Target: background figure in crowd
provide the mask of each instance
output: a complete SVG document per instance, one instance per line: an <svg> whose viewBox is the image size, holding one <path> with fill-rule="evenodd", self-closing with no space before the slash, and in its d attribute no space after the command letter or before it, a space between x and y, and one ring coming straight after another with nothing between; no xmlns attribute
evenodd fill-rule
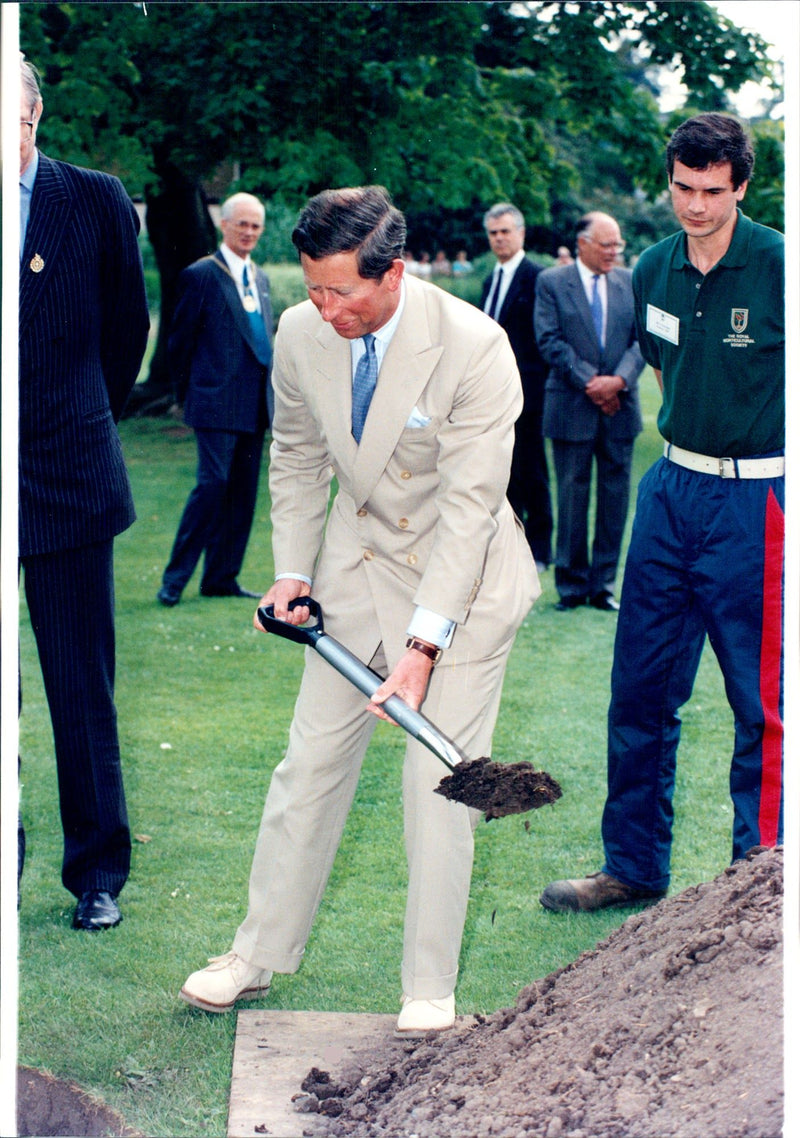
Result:
<svg viewBox="0 0 800 1138"><path fill-rule="evenodd" d="M614 587L628 507L634 438L642 429L637 380L645 364L636 340L630 272L614 266L624 246L616 220L596 211L583 217L577 227L578 262L547 269L538 277L535 328L540 351L550 367L544 395L544 435L552 440L558 499L555 582L560 598L555 608L566 612L588 602L603 611L617 611ZM591 562L588 549L590 491L593 459L596 466L596 510Z"/></svg>
<svg viewBox="0 0 800 1138"><path fill-rule="evenodd" d="M468 257L466 250L459 250L453 262L452 269L454 276L462 276L470 274L473 270L473 266Z"/></svg>
<svg viewBox="0 0 800 1138"><path fill-rule="evenodd" d="M432 275L432 267L429 253L425 251L420 253L416 266L416 275L424 279L430 279Z"/></svg>
<svg viewBox="0 0 800 1138"><path fill-rule="evenodd" d="M567 246L562 245L558 247L556 260L558 265L568 265L573 263L574 259Z"/></svg>
<svg viewBox="0 0 800 1138"><path fill-rule="evenodd" d="M264 229L264 207L256 197L239 192L223 203L221 211L222 244L214 255L200 259L183 272L169 340L169 360L186 423L194 428L198 454L197 479L183 512L157 600L166 606L176 605L202 554L206 553L199 594L208 597L260 597L237 583L254 517L265 432L269 422L272 313L267 277L250 256Z"/></svg>
<svg viewBox="0 0 800 1138"><path fill-rule="evenodd" d="M234 939L233 950L187 978L181 998L207 1011L221 1012L268 989L272 973L297 971L352 801L365 752L384 699L394 692L429 715L469 755L489 755L507 659L517 630L539 590L533 561L505 495L513 442L513 424L523 404L519 376L507 338L494 323L442 289L403 275L406 222L380 186L325 191L309 201L294 231L310 300L283 313L276 343L275 414L270 469L276 581L264 599L278 617L298 624L309 618L306 605L287 611L292 600L314 593L332 634L388 678L370 703L315 652L308 652L285 757L272 775L251 872L248 912ZM481 815L432 792L442 778L443 766L422 744L408 737L403 772L403 797L409 878L402 971L403 1002L398 1031L447 1030L455 1021L454 991L471 875L474 824ZM339 486L326 523L330 484L334 472ZM442 649L448 665L434 668Z"/></svg>
<svg viewBox="0 0 800 1138"><path fill-rule="evenodd" d="M525 228L523 214L511 203L498 203L484 215L484 224L490 247L498 260L493 272L484 282L480 302L482 308L506 330L519 368L524 398L523 410L515 426L515 439L508 495L512 507L524 525L527 539L539 571L544 571L551 563L553 522L549 488L549 479L542 420L546 366L537 347L533 329L533 317L537 276L541 269L527 258L524 251Z"/></svg>
<svg viewBox="0 0 800 1138"><path fill-rule="evenodd" d="M439 250L436 254L432 263L431 268L432 276L444 276L448 277L452 275L452 266L443 250Z"/></svg>
<svg viewBox="0 0 800 1138"><path fill-rule="evenodd" d="M21 242L19 309L19 555L53 728L64 841L62 884L78 899L72 925L91 932L114 926L122 919L116 900L129 875L131 843L125 800L114 701L115 657L113 537L130 526L136 517L116 424L137 375L146 345L149 324L135 209L117 178L50 159L35 147L43 106L35 71L24 60L21 65L20 152Z"/></svg>
<svg viewBox="0 0 800 1138"><path fill-rule="evenodd" d="M782 606L784 466L784 243L781 234L750 221L737 207L745 194L755 161L750 141L737 119L712 112L687 120L675 131L667 147L667 167L673 207L682 231L645 251L636 266L633 283L640 344L664 388L658 426L666 441L663 456L642 479L627 562L616 636L608 726L608 793L601 823L606 860L602 871L583 879L551 883L540 899L551 910L589 910L659 898L669 885L676 758L681 724L679 709L690 697L707 632L721 668L736 727L729 785L734 806L733 859L742 858L752 847L777 845L782 839Z"/></svg>

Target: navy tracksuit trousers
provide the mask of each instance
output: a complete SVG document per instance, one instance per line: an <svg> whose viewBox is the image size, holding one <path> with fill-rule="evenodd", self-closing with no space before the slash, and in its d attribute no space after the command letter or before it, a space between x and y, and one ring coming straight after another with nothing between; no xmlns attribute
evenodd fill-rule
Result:
<svg viewBox="0 0 800 1138"><path fill-rule="evenodd" d="M774 846L782 841L783 682L782 619L784 529L783 479L728 479L688 470L662 458L642 478L625 570L615 644L608 726L608 794L602 821L606 871L629 885L658 891L668 888L676 759L681 724L679 709L690 698L706 634L719 662L736 727L729 785L734 806L733 858L740 858L755 845Z"/></svg>

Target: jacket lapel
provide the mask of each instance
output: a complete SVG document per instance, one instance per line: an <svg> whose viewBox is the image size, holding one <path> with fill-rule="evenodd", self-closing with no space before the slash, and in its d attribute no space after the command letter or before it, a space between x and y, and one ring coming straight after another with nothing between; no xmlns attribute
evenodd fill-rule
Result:
<svg viewBox="0 0 800 1138"><path fill-rule="evenodd" d="M247 343L255 350L254 336L251 325L246 313L235 281L220 250L218 248L213 255L212 259L219 270L224 298L231 312L236 326Z"/></svg>
<svg viewBox="0 0 800 1138"><path fill-rule="evenodd" d="M325 382L320 391L328 443L343 471L352 471L349 491L359 506L367 500L390 460L409 417L442 354L442 345L432 343L423 291L416 282L407 280L405 309L382 363L360 445L356 444L351 431L352 399L352 375L350 342L337 335L330 325L322 323L314 338L312 365Z"/></svg>
<svg viewBox="0 0 800 1138"><path fill-rule="evenodd" d="M376 389L353 466L353 495L358 506L367 500L390 460L409 418L443 353L443 346L433 342L425 302L425 292L414 280L406 283L406 299L404 311L381 366ZM348 421L351 402L351 398L348 402Z"/></svg>
<svg viewBox="0 0 800 1138"><path fill-rule="evenodd" d="M586 334L596 345L600 347L590 307L577 265L569 266L569 276L568 285L569 295L583 323Z"/></svg>
<svg viewBox="0 0 800 1138"><path fill-rule="evenodd" d="M56 163L40 153L39 164L33 191L25 244L20 265L19 314L20 330L24 328L37 308L43 290L57 264L61 247L68 228L68 221L75 207L64 178Z"/></svg>
<svg viewBox="0 0 800 1138"><path fill-rule="evenodd" d="M497 321L502 324L502 319L521 288L521 272L524 263L522 260L514 272L503 300L503 304L497 314Z"/></svg>

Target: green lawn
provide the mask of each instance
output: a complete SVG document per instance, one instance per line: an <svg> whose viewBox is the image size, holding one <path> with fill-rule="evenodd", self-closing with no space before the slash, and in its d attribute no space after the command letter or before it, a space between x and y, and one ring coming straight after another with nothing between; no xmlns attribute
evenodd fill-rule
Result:
<svg viewBox="0 0 800 1138"><path fill-rule="evenodd" d="M24 602L20 615L24 705L21 723L22 804L30 844L20 909L19 1060L75 1081L118 1108L131 1124L151 1136L225 1135L235 1017L195 1014L176 998L187 973L227 948L244 911L250 858L269 776L284 748L302 661L301 649L251 629L252 601L198 599L196 577L176 609L157 606L154 597L194 470L195 450L190 435L166 419L123 422L122 433L140 519L117 543L118 711L134 844L132 874L121 900L125 919L117 930L94 936L71 930L72 899L60 885L61 836L49 720ZM459 1012L487 1012L512 1003L520 987L573 960L624 920L625 913L557 916L542 911L536 897L551 878L593 871L600 860L599 819L604 793L605 720L615 617L588 609L566 615L554 612L555 593L550 572L542 595L518 636L508 674L494 753L500 759L532 758L561 782L565 796L553 808L480 826L457 998ZM268 1004L275 1008L397 1012L404 889L400 793L401 731L381 724L371 748L339 856L299 974L277 978ZM692 703L687 707L677 789L673 892L716 875L729 860L731 813L727 784L732 725L715 661L706 651ZM266 588L272 577L266 476L241 582L250 589ZM645 376L646 431L637 444L636 480L658 453L655 380Z"/></svg>

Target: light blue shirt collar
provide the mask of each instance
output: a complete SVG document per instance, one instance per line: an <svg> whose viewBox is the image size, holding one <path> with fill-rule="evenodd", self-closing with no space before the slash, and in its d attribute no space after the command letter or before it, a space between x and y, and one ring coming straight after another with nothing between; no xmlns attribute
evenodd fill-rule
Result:
<svg viewBox="0 0 800 1138"><path fill-rule="evenodd" d="M20 174L20 251L19 255L21 260L23 254L30 212L32 193L39 166L39 152L36 148L31 161L24 172Z"/></svg>
<svg viewBox="0 0 800 1138"><path fill-rule="evenodd" d="M38 170L39 162L39 151L35 148L32 160L24 172L20 176L20 185L26 189L31 194Z"/></svg>

